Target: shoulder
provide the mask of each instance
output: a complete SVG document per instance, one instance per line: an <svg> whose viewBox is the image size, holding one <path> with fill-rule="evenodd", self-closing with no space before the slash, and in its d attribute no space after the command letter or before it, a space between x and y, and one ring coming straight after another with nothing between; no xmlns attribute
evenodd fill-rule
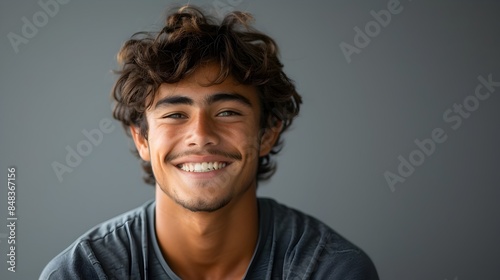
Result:
<svg viewBox="0 0 500 280"><path fill-rule="evenodd" d="M50 261L43 270L39 278L40 280L44 279L107 279L103 271L100 267L93 254L87 255L89 248L85 241L77 241Z"/></svg>
<svg viewBox="0 0 500 280"><path fill-rule="evenodd" d="M155 201L148 201L144 205L113 218L98 225L88 231L73 242L70 246L60 253L49 262L42 272L39 279L106 279L106 274L109 274L111 269L115 271L124 268L122 264L129 262L127 260L131 254L135 255L137 252L129 252L135 248L135 242L139 246L144 232L147 226L146 209ZM114 266L120 264L119 267L109 267Z"/></svg>
<svg viewBox="0 0 500 280"><path fill-rule="evenodd" d="M275 245L274 249L279 253L283 254L283 270L290 279L306 279L310 278L317 279L378 279L376 270L371 260L365 252L332 229L326 224L307 214L279 203L271 199L259 199L261 204L268 205L264 207L273 220L272 225Z"/></svg>

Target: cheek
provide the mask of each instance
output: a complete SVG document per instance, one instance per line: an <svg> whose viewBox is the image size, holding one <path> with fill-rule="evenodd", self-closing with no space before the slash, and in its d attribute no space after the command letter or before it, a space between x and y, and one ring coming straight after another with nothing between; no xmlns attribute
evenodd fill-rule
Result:
<svg viewBox="0 0 500 280"><path fill-rule="evenodd" d="M173 148L174 144L177 140L176 137L178 137L178 133L171 129L167 129L160 127L154 129L149 131L149 139L150 151L152 160L163 160L166 154Z"/></svg>
<svg viewBox="0 0 500 280"><path fill-rule="evenodd" d="M259 135L252 130L248 129L238 132L232 131L232 133L226 137L233 147L236 147L243 157L247 163L253 161L257 161L259 156L260 142Z"/></svg>

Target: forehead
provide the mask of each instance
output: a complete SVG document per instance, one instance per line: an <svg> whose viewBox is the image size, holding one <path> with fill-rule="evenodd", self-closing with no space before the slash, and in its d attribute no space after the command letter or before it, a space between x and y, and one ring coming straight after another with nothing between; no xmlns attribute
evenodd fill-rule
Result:
<svg viewBox="0 0 500 280"><path fill-rule="evenodd" d="M156 103L163 98L170 96L182 96L187 97L195 101L206 99L208 96L219 93L237 94L245 97L249 100L251 104L258 107L259 103L259 94L257 89L255 86L239 84L234 77L230 75L222 83L214 84L212 83L219 75L219 68L215 65L206 65L198 69L192 74L177 83L165 83L161 84L156 93L153 101L152 108L154 108Z"/></svg>

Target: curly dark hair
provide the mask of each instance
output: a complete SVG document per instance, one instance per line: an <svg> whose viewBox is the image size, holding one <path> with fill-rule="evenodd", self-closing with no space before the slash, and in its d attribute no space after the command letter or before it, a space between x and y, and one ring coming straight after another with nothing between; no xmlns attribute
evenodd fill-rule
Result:
<svg viewBox="0 0 500 280"><path fill-rule="evenodd" d="M137 126L142 136L147 138L148 128L145 112L152 104L158 89L162 83L176 83L208 63L216 63L221 69L213 84L221 83L230 75L242 84L255 86L258 90L261 107L261 128L266 129L281 122L281 133L270 153L259 158L257 177L259 181L269 179L276 170L276 165L271 159L271 155L277 154L282 148L281 134L291 125L294 118L299 113L301 98L296 91L293 81L283 72L283 65L278 58L278 47L273 39L249 26L252 16L248 13L234 11L227 14L220 23L203 13L200 9L190 6L184 6L167 16L165 26L158 32L137 32L123 46L116 57L121 68L116 72L119 76L111 92L114 102L113 117L121 122L128 136L130 136L129 126ZM144 182L155 185L155 179L150 162L142 161L142 166L145 172ZM139 156L135 148L133 152Z"/></svg>

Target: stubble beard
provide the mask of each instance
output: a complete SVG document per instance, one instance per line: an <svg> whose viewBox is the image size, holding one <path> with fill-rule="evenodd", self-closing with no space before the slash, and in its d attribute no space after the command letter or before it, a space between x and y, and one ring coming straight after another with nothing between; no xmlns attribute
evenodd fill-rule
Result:
<svg viewBox="0 0 500 280"><path fill-rule="evenodd" d="M205 212L209 213L214 212L224 207L231 202L234 196L233 192L228 193L223 196L209 197L201 197L189 198L185 199L181 198L175 190L171 190L169 191L164 188L160 186L163 193L167 195L170 199L183 208L192 212ZM206 186L210 183L206 182L203 186L197 186L200 188L210 188L210 186Z"/></svg>
<svg viewBox="0 0 500 280"><path fill-rule="evenodd" d="M250 183L243 189L237 193L231 191L221 197L201 197L182 199L174 189L170 190L163 188L158 182L158 185L164 194L166 194L170 199L183 208L192 212L204 212L209 213L214 212L223 208L227 205L237 196L242 196L251 189L254 184ZM224 184L225 180L229 179L228 177L215 179L215 181L209 181L201 183L198 187L202 189L211 188L213 192L217 192L219 188L221 188L220 184ZM212 151L211 154L221 154L237 160L242 160L241 154L231 154L222 152ZM256 146L252 146L248 149L250 155L257 155L260 148L260 142L256 141L257 150L251 149ZM255 168L258 169L258 161L257 159ZM178 155L168 159L171 159L180 156ZM210 184L215 184L215 186L210 186ZM226 186L225 188L230 186Z"/></svg>

